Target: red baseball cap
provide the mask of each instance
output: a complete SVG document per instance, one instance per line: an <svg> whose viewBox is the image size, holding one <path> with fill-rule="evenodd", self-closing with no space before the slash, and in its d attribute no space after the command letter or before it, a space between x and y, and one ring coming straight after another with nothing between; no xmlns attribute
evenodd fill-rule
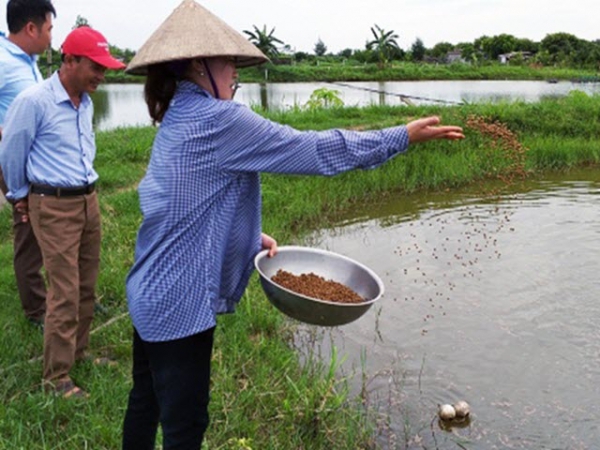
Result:
<svg viewBox="0 0 600 450"><path fill-rule="evenodd" d="M109 50L109 46L103 35L97 31L87 26L82 26L71 31L62 45L61 50L62 54L67 54L86 57L95 62L109 69L124 69L126 65L112 57Z"/></svg>

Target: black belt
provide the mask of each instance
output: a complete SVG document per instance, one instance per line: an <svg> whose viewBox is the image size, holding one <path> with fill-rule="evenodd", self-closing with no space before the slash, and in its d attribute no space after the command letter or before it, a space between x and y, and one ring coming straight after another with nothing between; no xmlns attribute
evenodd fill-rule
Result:
<svg viewBox="0 0 600 450"><path fill-rule="evenodd" d="M55 187L43 185L34 185L36 184L30 186L30 192L34 194L49 195L59 197L77 196L91 194L95 189L95 184L92 184L80 187Z"/></svg>

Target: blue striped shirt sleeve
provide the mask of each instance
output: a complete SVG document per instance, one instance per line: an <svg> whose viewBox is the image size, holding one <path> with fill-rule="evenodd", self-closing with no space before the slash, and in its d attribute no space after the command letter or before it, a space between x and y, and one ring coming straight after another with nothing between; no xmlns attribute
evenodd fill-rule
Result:
<svg viewBox="0 0 600 450"><path fill-rule="evenodd" d="M8 111L2 141L0 141L0 163L8 189L7 198L14 201L27 197L29 188L29 183L26 171L27 162L35 136L37 126L39 110L36 106L35 101L32 97L20 95L12 103Z"/></svg>
<svg viewBox="0 0 600 450"><path fill-rule="evenodd" d="M223 108L216 122L215 146L220 149L218 156L221 167L226 170L248 172L270 172L305 175L335 175L355 168L370 169L377 167L392 157L407 150L409 142L406 126L400 126L374 131L352 131L337 129L322 131L299 131L288 126L278 124L262 117L250 109L240 105L236 107Z"/></svg>

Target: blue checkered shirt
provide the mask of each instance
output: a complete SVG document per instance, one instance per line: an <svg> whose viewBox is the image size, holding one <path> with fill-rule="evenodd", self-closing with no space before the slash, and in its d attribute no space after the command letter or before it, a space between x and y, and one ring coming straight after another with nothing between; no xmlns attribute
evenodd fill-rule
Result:
<svg viewBox="0 0 600 450"><path fill-rule="evenodd" d="M127 278L128 304L133 323L143 340L153 342L169 341L193 335L215 326L217 314L232 312L244 292L253 269L253 258L261 248L261 213L260 172L311 175L333 175L357 168L367 169L375 167L408 148L408 134L404 126L362 132L335 130L302 132L267 120L246 107L235 102L214 99L205 91L190 82L181 82L157 133L146 174L138 189L143 220L137 238L134 263Z"/></svg>

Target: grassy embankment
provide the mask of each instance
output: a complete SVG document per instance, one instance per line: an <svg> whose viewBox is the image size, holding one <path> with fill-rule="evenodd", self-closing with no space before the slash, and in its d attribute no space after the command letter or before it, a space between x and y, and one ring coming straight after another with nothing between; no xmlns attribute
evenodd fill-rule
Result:
<svg viewBox="0 0 600 450"><path fill-rule="evenodd" d="M267 69L269 82L301 82L324 81L408 81L431 80L577 80L587 77L597 77L597 72L579 70L563 68L520 66L511 66L498 63L490 63L483 65L471 65L458 63L450 64L438 64L401 62L390 64L383 68L379 68L376 64L368 64L364 65L335 63L324 63L317 65L304 64L255 67L241 70L240 77L243 82L258 82L265 81L265 69Z"/></svg>
<svg viewBox="0 0 600 450"><path fill-rule="evenodd" d="M131 327L126 311L123 281L132 260L135 237L140 218L135 187L144 172L154 132L151 128L140 128L98 133L98 156L96 165L101 177L100 190L104 234L99 294L111 313L94 319L91 351L116 357L118 367L100 367L85 363L75 368L73 376L92 395L88 401L64 400L43 395L40 387L42 335L22 318L11 266L10 214L7 207L0 211L0 328L3 332L0 347L0 449L65 449L119 449L121 426L130 380L130 349ZM294 327L269 305L254 277L236 314L220 318L214 354L213 392L211 405L212 423L207 436L207 449L308 449L313 450L375 448L373 434L376 418L361 409L361 399L348 398L344 382L337 379L334 372L340 361L323 362L313 359L301 366L290 340ZM410 191L447 189L500 175L509 176L516 166L499 147L491 147L488 139L469 129L464 142L433 142L421 145L376 170L354 172L331 178L264 175L264 229L284 244L292 243L311 229L324 224L353 202L366 202L378 195L401 195ZM529 150L524 161L527 172L543 175L545 170L566 170L573 166L596 165L600 162L600 97L574 93L567 98L532 104L471 105L448 108L424 107L390 107L350 108L325 111L273 113L270 118L303 129L346 128L369 129L398 124L429 114L442 114L445 123L465 124L471 114L504 121Z"/></svg>
<svg viewBox="0 0 600 450"><path fill-rule="evenodd" d="M498 63L488 63L484 65L471 65L458 63L450 64L440 64L397 62L380 69L376 64L339 63L323 62L318 65L306 63L301 63L293 65L278 65L268 64L257 67L240 69L240 78L243 83L274 82L311 82L334 81L404 81L427 80L574 80L594 79L598 80L599 75L597 71L592 71L564 68L520 66L511 66ZM143 83L143 77L128 75L121 71L107 71L107 82L114 83Z"/></svg>

